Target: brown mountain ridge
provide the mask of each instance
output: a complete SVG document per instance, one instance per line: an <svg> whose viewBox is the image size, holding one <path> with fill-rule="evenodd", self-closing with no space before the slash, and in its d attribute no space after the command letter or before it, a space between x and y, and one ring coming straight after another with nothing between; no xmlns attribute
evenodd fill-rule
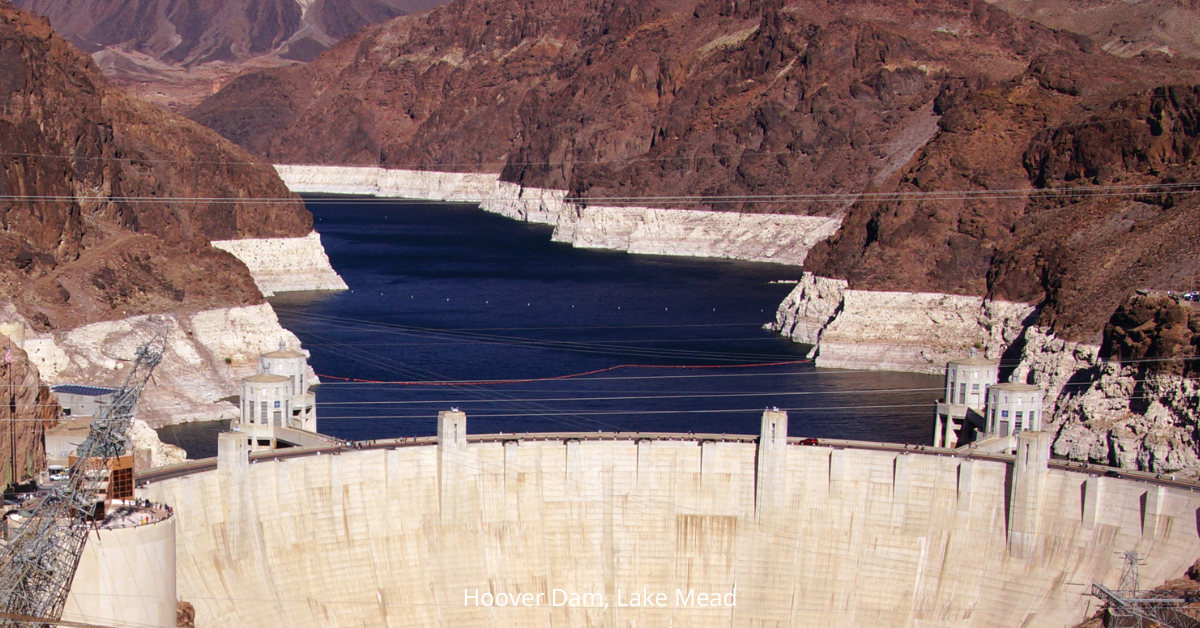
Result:
<svg viewBox="0 0 1200 628"><path fill-rule="evenodd" d="M47 22L0 2L0 181L0 300L11 300L25 318L44 330L179 308L194 309L260 303L262 299L243 263L208 244L209 240L249 237L304 236L311 230L311 216L268 167L203 127L136 100L107 85L92 62L52 32ZM262 203L253 199L284 199Z"/></svg>
<svg viewBox="0 0 1200 628"><path fill-rule="evenodd" d="M1096 341L1110 313L1136 287L1184 290L1195 284L1199 220L1190 191L1043 193L1058 188L1194 182L1196 105L1191 86L1200 84L1200 68L1194 60L1149 52L1123 59L1084 34L1049 28L982 1L930 0L902 4L871 1L718 2L587 0L540 2L458 0L424 15L394 19L346 39L309 65L244 75L192 111L190 116L271 162L502 172L502 178L530 186L564 188L583 199L639 198L638 204L739 211L845 215L843 229L809 255L809 270L849 280L854 288L949 292L1043 303L1042 322L1068 338ZM827 195L814 201L758 202L752 196ZM860 200L862 192L904 194L896 200ZM957 198L932 199L933 192L958 192ZM694 202L652 200L683 196Z"/></svg>

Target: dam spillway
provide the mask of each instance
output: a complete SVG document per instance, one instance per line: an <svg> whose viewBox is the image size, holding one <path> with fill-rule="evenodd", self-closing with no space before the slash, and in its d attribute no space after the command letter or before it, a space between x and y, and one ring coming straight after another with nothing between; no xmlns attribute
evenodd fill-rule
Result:
<svg viewBox="0 0 1200 628"><path fill-rule="evenodd" d="M175 506L178 597L195 605L198 625L319 626L1070 626L1096 605L1087 594L1093 581L1115 586L1121 573L1121 551L1136 550L1143 556L1142 581L1156 583L1180 575L1200 554L1197 520L1200 496L1187 490L1048 467L1041 433L1026 433L1018 459L913 453L890 448L812 446L786 440L786 414L765 413L762 438L634 435L467 436L464 414L442 413L438 442L248 463L240 435L224 435L217 469L150 483L145 496ZM676 592L718 594L734 606L680 603ZM591 606L554 605L556 592L590 594ZM664 605L629 606L632 593L665 594ZM542 602L525 606L495 605L500 593L506 598ZM492 606L472 603L472 595L491 595Z"/></svg>

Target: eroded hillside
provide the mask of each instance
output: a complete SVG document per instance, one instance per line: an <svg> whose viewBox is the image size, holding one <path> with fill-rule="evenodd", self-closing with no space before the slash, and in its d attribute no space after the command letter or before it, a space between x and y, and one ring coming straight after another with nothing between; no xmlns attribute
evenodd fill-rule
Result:
<svg viewBox="0 0 1200 628"><path fill-rule="evenodd" d="M105 1L101 0L14 0L17 7L48 18L56 32L88 54L93 54L108 79L146 100L176 111L186 110L211 93L213 87L246 70L310 60L342 38L366 26L433 7L445 0L259 0L174 2L166 0Z"/></svg>
<svg viewBox="0 0 1200 628"><path fill-rule="evenodd" d="M0 179L0 261L0 297L15 302L21 314L40 331L179 308L194 309L261 303L261 297L243 264L231 256L207 245L210 239L306 235L311 229L311 215L287 191L271 169L204 128L133 99L107 85L92 62L51 32L45 21L0 4L0 143L5 151Z"/></svg>
<svg viewBox="0 0 1200 628"><path fill-rule="evenodd" d="M1035 12L1047 24L1061 17L1082 33L1052 29L985 2L829 3L816 0L751 3L662 1L487 2L459 0L425 15L396 19L353 36L308 65L245 75L193 110L192 117L272 162L500 172L503 179L534 187L566 188L582 202L845 216L843 227L827 244L818 245L806 263L816 274L848 280L852 289L944 292L1044 304L1040 322L1066 338L1098 342L1101 328L1117 304L1135 288L1185 289L1196 280L1200 223L1189 189L1128 188L1196 180L1193 85L1200 84L1200 65L1188 58L1122 48L1120 57L1094 31L1098 20L1125 19L1109 4L1099 19L1076 6ZM1150 42L1155 32L1125 38Z"/></svg>

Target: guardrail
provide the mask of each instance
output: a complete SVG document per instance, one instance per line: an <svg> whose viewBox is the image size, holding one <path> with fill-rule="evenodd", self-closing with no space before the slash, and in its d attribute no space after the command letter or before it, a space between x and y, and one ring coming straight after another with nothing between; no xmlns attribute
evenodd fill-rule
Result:
<svg viewBox="0 0 1200 628"><path fill-rule="evenodd" d="M501 443L509 441L638 441L642 440L758 443L758 435L698 433L629 432L599 432L504 433L467 435L467 441L473 443ZM823 439L788 437L788 445L891 452L997 462L1007 464L1016 460L1012 454L987 453L919 445L838 439ZM348 451L437 445L437 436L422 436L343 443L335 447L293 448L249 454L250 463L320 455L336 455ZM1200 482L1107 466L1051 460L1049 468L1097 476L1104 475L1192 491L1200 490ZM137 475L138 486L216 469L216 458L208 458L154 469Z"/></svg>

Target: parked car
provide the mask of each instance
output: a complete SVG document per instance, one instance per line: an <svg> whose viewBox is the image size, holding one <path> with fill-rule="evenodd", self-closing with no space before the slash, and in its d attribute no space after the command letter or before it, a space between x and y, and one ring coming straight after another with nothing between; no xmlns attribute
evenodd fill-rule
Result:
<svg viewBox="0 0 1200 628"><path fill-rule="evenodd" d="M804 438L798 443L801 445L811 446L815 446L819 445L819 440L816 438Z"/></svg>
<svg viewBox="0 0 1200 628"><path fill-rule="evenodd" d="M1119 479L1123 477L1121 473L1115 470L1109 470L1104 473L1105 478L1106 477L1116 478Z"/></svg>

